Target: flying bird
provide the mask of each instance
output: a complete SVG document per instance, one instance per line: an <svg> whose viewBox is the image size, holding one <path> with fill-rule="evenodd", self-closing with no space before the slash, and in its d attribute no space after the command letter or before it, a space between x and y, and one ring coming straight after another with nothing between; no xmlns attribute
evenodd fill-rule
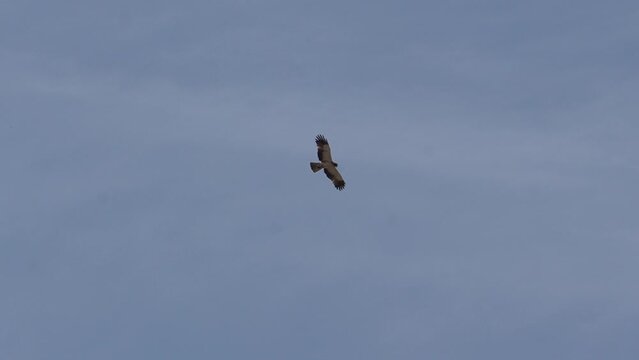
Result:
<svg viewBox="0 0 639 360"><path fill-rule="evenodd" d="M314 173L319 171L320 169L324 169L324 172L338 190L343 190L345 186L345 182L337 169L338 164L332 160L330 147L326 138L322 135L317 135L315 139L317 147L317 152L320 162L311 162L310 165L311 169Z"/></svg>

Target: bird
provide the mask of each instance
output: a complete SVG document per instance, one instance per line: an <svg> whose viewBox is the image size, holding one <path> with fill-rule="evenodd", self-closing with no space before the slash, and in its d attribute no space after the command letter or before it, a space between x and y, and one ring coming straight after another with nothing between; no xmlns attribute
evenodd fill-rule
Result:
<svg viewBox="0 0 639 360"><path fill-rule="evenodd" d="M338 164L332 160L330 147L326 138L321 134L316 136L315 141L317 148L317 154L320 162L311 162L310 164L311 170L315 173L322 169L328 178L332 181L335 188L341 191L345 188L345 182L338 170L337 171Z"/></svg>

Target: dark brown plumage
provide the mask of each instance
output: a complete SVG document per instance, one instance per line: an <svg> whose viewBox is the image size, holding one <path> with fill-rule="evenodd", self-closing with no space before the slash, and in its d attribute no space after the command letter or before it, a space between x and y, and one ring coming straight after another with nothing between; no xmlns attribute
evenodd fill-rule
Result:
<svg viewBox="0 0 639 360"><path fill-rule="evenodd" d="M324 172L338 190L343 190L345 186L345 182L337 169L338 164L332 160L331 151L329 144L325 137L321 134L316 136L315 140L317 147L317 155L320 162L311 162L310 165L313 172L316 172L324 168Z"/></svg>

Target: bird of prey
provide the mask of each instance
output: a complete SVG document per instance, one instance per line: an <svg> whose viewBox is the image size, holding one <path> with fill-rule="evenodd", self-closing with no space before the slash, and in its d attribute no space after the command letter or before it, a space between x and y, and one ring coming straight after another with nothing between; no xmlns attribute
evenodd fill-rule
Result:
<svg viewBox="0 0 639 360"><path fill-rule="evenodd" d="M332 160L330 147L326 138L322 135L317 135L315 139L317 147L317 152L320 162L311 162L310 165L311 169L314 173L319 171L320 169L324 169L324 172L338 190L343 190L345 186L345 182L337 169L338 164Z"/></svg>

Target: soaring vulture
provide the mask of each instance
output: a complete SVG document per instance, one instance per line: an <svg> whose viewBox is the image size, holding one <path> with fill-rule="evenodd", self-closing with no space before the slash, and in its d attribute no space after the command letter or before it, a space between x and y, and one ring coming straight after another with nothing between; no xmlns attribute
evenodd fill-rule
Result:
<svg viewBox="0 0 639 360"><path fill-rule="evenodd" d="M324 169L324 172L338 190L343 190L345 186L345 182L337 169L338 164L332 160L330 147L326 138L322 135L317 135L315 139L317 147L317 152L320 162L311 162L310 165L311 169L314 173L319 171L320 169Z"/></svg>

